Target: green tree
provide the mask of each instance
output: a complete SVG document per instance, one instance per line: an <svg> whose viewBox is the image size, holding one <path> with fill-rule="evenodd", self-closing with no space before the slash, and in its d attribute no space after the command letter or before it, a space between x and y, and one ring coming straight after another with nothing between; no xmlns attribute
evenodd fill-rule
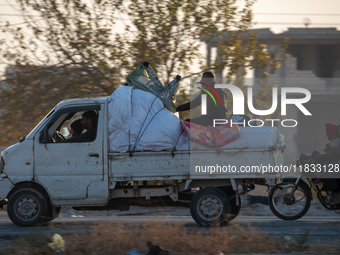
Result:
<svg viewBox="0 0 340 255"><path fill-rule="evenodd" d="M8 143L24 135L54 106L60 101L67 98L71 98L108 95L122 82L122 71L125 65L125 54L119 44L114 44L112 28L114 24L115 5L103 4L99 5L94 3L90 5L78 0L70 1L39 0L27 1L18 0L17 3L25 23L20 28L7 23L1 26L2 31L11 39L1 40L1 48L2 64L8 64L0 95L0 102L2 106L0 125L0 142Z"/></svg>
<svg viewBox="0 0 340 255"><path fill-rule="evenodd" d="M252 14L251 10L254 0L241 1L245 4L240 9L238 0L177 0L140 0L125 2L118 0L103 1L65 0L16 0L25 23L19 27L4 22L0 25L1 31L11 39L1 40L0 51L2 62L9 66L4 80L1 84L0 101L2 108L0 122L0 143L8 143L27 133L56 103L66 98L107 95L111 94L114 89L123 84L125 75L144 61L149 61L165 85L178 74L185 78L194 77L206 70L210 69L218 71L227 70L227 77L244 76L244 67L255 67L270 70L277 68L278 60L270 58L265 48L257 42L256 36L250 31L252 24ZM203 64L202 46L214 36L221 37L218 49L221 61L208 66ZM201 69L193 71L191 67L197 59L201 62ZM116 30L125 23L122 32Z"/></svg>
<svg viewBox="0 0 340 255"><path fill-rule="evenodd" d="M223 72L225 68L227 68L226 81L228 83L233 83L243 90L245 93L247 90L247 86L245 86L244 80L247 70L256 68L262 70L262 80L258 81L261 86L257 91L253 91L253 103L255 108L261 110L269 109L272 102L272 88L277 86L276 83L268 79L271 74L280 67L281 61L286 59L286 49L288 46L288 40L286 37L282 42L281 50L279 53L279 58L272 58L267 50L266 46L259 43L257 39L258 35L250 30L241 30L241 27L237 32L226 31L223 35L224 40L219 41L217 44L217 50L219 57L218 61L214 65L213 69ZM232 112L231 92L227 92L228 96L228 111L230 116ZM246 103L245 110L246 114L251 114ZM264 116L279 118L274 112L271 116Z"/></svg>

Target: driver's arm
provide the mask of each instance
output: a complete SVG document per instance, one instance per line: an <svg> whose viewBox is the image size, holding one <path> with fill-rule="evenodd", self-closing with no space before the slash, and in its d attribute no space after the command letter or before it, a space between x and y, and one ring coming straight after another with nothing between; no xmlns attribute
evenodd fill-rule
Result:
<svg viewBox="0 0 340 255"><path fill-rule="evenodd" d="M88 141L82 136L84 135L81 134L77 135L76 135L67 139L64 141L62 142L68 142L66 143L71 142L84 142Z"/></svg>
<svg viewBox="0 0 340 255"><path fill-rule="evenodd" d="M72 137L64 141L66 142L90 142L94 140L96 136L96 131L93 129L91 129L86 132L82 134L76 135Z"/></svg>

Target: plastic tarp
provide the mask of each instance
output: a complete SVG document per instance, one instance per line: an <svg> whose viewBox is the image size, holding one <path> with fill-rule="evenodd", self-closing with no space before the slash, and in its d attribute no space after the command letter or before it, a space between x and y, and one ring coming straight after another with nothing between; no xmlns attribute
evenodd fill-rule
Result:
<svg viewBox="0 0 340 255"><path fill-rule="evenodd" d="M164 86L161 81L160 81L151 67L148 62L144 62L144 63L129 73L126 78L128 85L151 93L160 98L166 107L168 109L172 112L176 112L175 101L175 96L178 90L179 86L179 81L181 80L181 76L177 75L175 79L171 81L168 85Z"/></svg>
<svg viewBox="0 0 340 255"><path fill-rule="evenodd" d="M165 108L163 102L153 94L145 91L128 86L124 86L117 89L109 98L108 114L109 116L109 129L110 151L115 152L140 151L159 151L167 149L172 149L176 146L178 150L189 150L189 141L186 137L180 125L180 121L178 117Z"/></svg>

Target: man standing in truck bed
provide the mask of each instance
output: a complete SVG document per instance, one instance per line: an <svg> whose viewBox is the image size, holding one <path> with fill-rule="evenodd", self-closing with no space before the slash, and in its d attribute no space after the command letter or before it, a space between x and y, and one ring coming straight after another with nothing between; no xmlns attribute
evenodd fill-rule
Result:
<svg viewBox="0 0 340 255"><path fill-rule="evenodd" d="M213 119L226 119L226 115L227 111L226 102L227 96L225 92L221 89L214 89L215 81L215 74L210 71L203 73L201 81L199 82L202 86L201 92L196 98L189 102L181 105L176 108L176 111L186 111L194 108L201 105L201 95L206 93L207 103L207 110L206 115L201 115L200 117L192 119L188 119L184 120L201 125L206 126L208 125L213 126Z"/></svg>

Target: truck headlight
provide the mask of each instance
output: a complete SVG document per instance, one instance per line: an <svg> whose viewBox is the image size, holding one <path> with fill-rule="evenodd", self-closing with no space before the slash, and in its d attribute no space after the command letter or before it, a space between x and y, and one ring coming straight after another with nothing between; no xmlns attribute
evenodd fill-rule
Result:
<svg viewBox="0 0 340 255"><path fill-rule="evenodd" d="M2 156L1 155L0 166L0 174L4 173L3 172L5 163Z"/></svg>

